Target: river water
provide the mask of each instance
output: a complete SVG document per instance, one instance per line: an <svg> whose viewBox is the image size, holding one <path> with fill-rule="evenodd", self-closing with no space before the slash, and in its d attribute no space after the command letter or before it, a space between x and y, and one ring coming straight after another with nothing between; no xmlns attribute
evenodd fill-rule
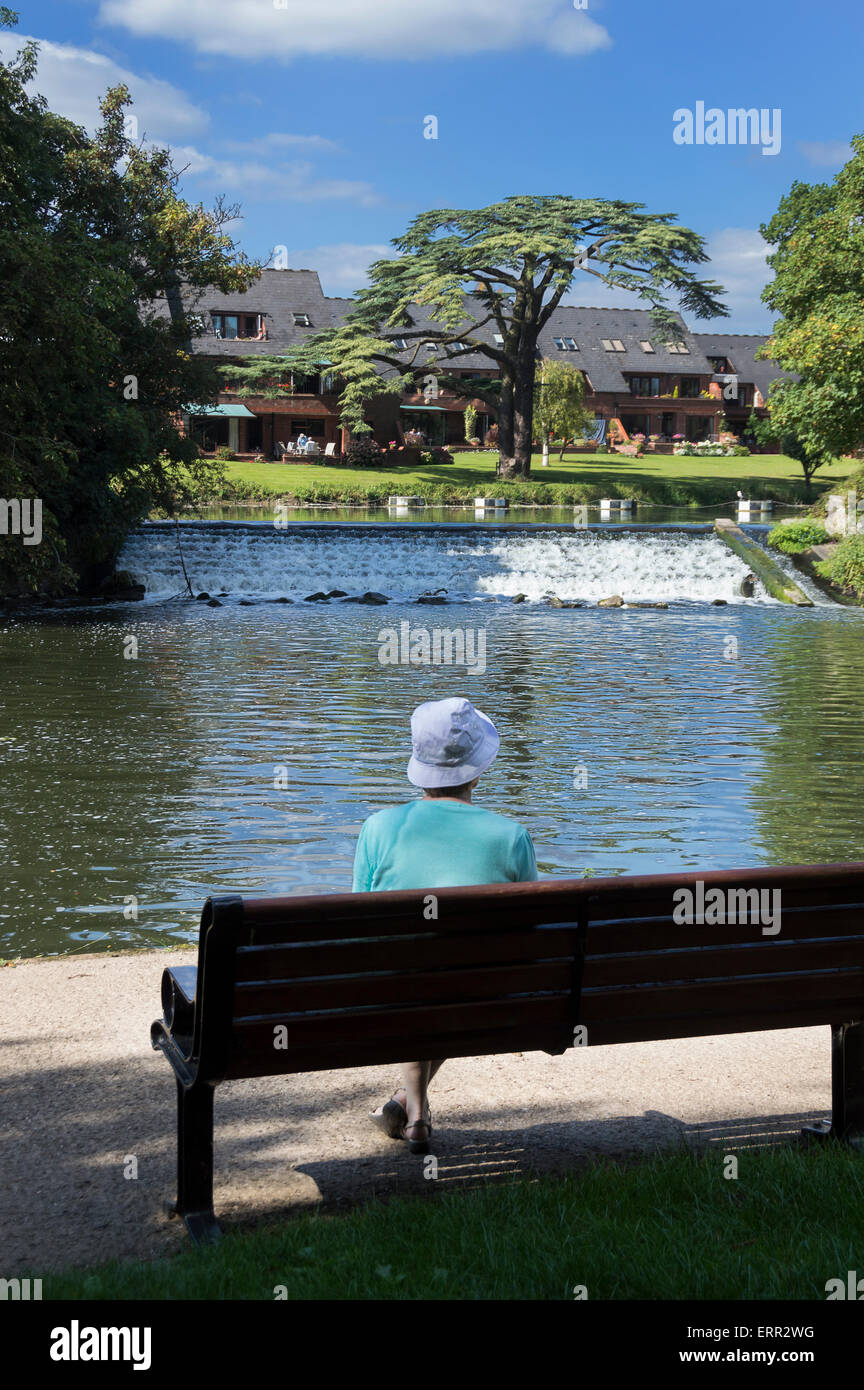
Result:
<svg viewBox="0 0 864 1390"><path fill-rule="evenodd" d="M478 802L521 818L532 832L543 877L864 859L861 697L864 669L864 613L824 603L804 611L735 592L746 568L711 535L498 530L223 527L181 526L179 543L194 590L224 595L219 608L178 596L183 584L175 528L151 527L131 538L121 562L149 585L145 603L0 619L0 751L2 755L0 954L7 956L166 944L195 936L202 900L210 893L326 893L348 888L356 833L369 812L414 794L405 778L409 712L420 700L465 693L494 718L502 736L502 753L478 789ZM422 664L422 634L438 627L470 634L475 661L447 666ZM351 596L373 588L391 598L387 606L305 603L306 594L337 588ZM598 609L596 598L616 591L633 602L662 599L669 608ZM447 606L417 605L419 593L447 588ZM558 609L542 601L547 592L591 606Z"/></svg>

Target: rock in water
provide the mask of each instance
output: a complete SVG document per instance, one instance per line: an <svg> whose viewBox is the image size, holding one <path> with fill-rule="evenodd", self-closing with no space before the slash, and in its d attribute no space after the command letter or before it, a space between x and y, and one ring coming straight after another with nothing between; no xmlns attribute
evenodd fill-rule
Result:
<svg viewBox="0 0 864 1390"><path fill-rule="evenodd" d="M744 597L752 597L755 591L756 577L752 572L746 575L742 580L737 591Z"/></svg>
<svg viewBox="0 0 864 1390"><path fill-rule="evenodd" d="M210 595L205 590L196 595L196 601L207 601L210 599Z"/></svg>
<svg viewBox="0 0 864 1390"><path fill-rule="evenodd" d="M712 606L727 606L727 600L718 598L712 601Z"/></svg>
<svg viewBox="0 0 864 1390"><path fill-rule="evenodd" d="M309 602L324 602L328 601L328 595L320 591L306 597L304 601Z"/></svg>
<svg viewBox="0 0 864 1390"><path fill-rule="evenodd" d="M597 606L605 607L609 608L613 607L615 608L624 606L624 601L622 596L616 594L604 599L599 600Z"/></svg>
<svg viewBox="0 0 864 1390"><path fill-rule="evenodd" d="M374 591L368 591L360 596L345 597L341 602L371 605L376 605L387 604L389 601L387 597Z"/></svg>
<svg viewBox="0 0 864 1390"><path fill-rule="evenodd" d="M519 593L512 597L512 601L515 605L517 603L521 603L526 601L526 595L523 593Z"/></svg>
<svg viewBox="0 0 864 1390"><path fill-rule="evenodd" d="M547 606L551 606L555 608L560 608L564 606L563 601L557 596L552 596L546 599Z"/></svg>
<svg viewBox="0 0 864 1390"><path fill-rule="evenodd" d="M337 589L333 589L327 593L326 598L342 598L347 596L345 591Z"/></svg>
<svg viewBox="0 0 864 1390"><path fill-rule="evenodd" d="M218 598L212 598L208 600L206 607L219 607L224 606Z"/></svg>

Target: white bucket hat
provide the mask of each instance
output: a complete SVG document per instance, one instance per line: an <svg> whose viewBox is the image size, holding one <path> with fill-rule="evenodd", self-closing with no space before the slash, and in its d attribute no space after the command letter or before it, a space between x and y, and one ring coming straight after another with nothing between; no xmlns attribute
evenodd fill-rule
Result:
<svg viewBox="0 0 864 1390"><path fill-rule="evenodd" d="M493 722L468 700L460 697L453 697L442 700L426 702L415 708L411 718L413 754L408 764L407 775L412 784L422 788L437 788L463 785L473 780L491 765L499 751L500 739Z"/></svg>

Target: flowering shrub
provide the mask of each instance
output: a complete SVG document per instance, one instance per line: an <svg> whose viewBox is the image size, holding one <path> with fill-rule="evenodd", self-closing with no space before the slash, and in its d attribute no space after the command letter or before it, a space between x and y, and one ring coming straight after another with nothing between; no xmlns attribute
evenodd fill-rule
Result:
<svg viewBox="0 0 864 1390"><path fill-rule="evenodd" d="M732 446L710 441L701 441L697 443L691 442L685 442L674 447L673 454L681 456L714 457L734 455L735 450Z"/></svg>

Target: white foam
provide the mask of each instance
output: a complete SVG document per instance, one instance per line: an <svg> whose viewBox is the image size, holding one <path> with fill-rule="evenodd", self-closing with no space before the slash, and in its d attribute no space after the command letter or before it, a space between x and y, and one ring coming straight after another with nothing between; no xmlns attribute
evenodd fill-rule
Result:
<svg viewBox="0 0 864 1390"><path fill-rule="evenodd" d="M229 592L232 597L301 599L314 592L341 589L352 595L375 589L393 599L414 599L425 590L446 589L450 599L510 598L520 592L535 602L552 593L565 600L595 600L618 592L626 601L665 600L748 602L736 592L748 566L714 535L671 532L609 534L586 530L538 532L422 529L277 528L192 523L181 526L182 554L194 591ZM162 599L186 589L174 528L151 527L131 535L118 564L146 586L149 599ZM755 602L773 602L758 583Z"/></svg>

